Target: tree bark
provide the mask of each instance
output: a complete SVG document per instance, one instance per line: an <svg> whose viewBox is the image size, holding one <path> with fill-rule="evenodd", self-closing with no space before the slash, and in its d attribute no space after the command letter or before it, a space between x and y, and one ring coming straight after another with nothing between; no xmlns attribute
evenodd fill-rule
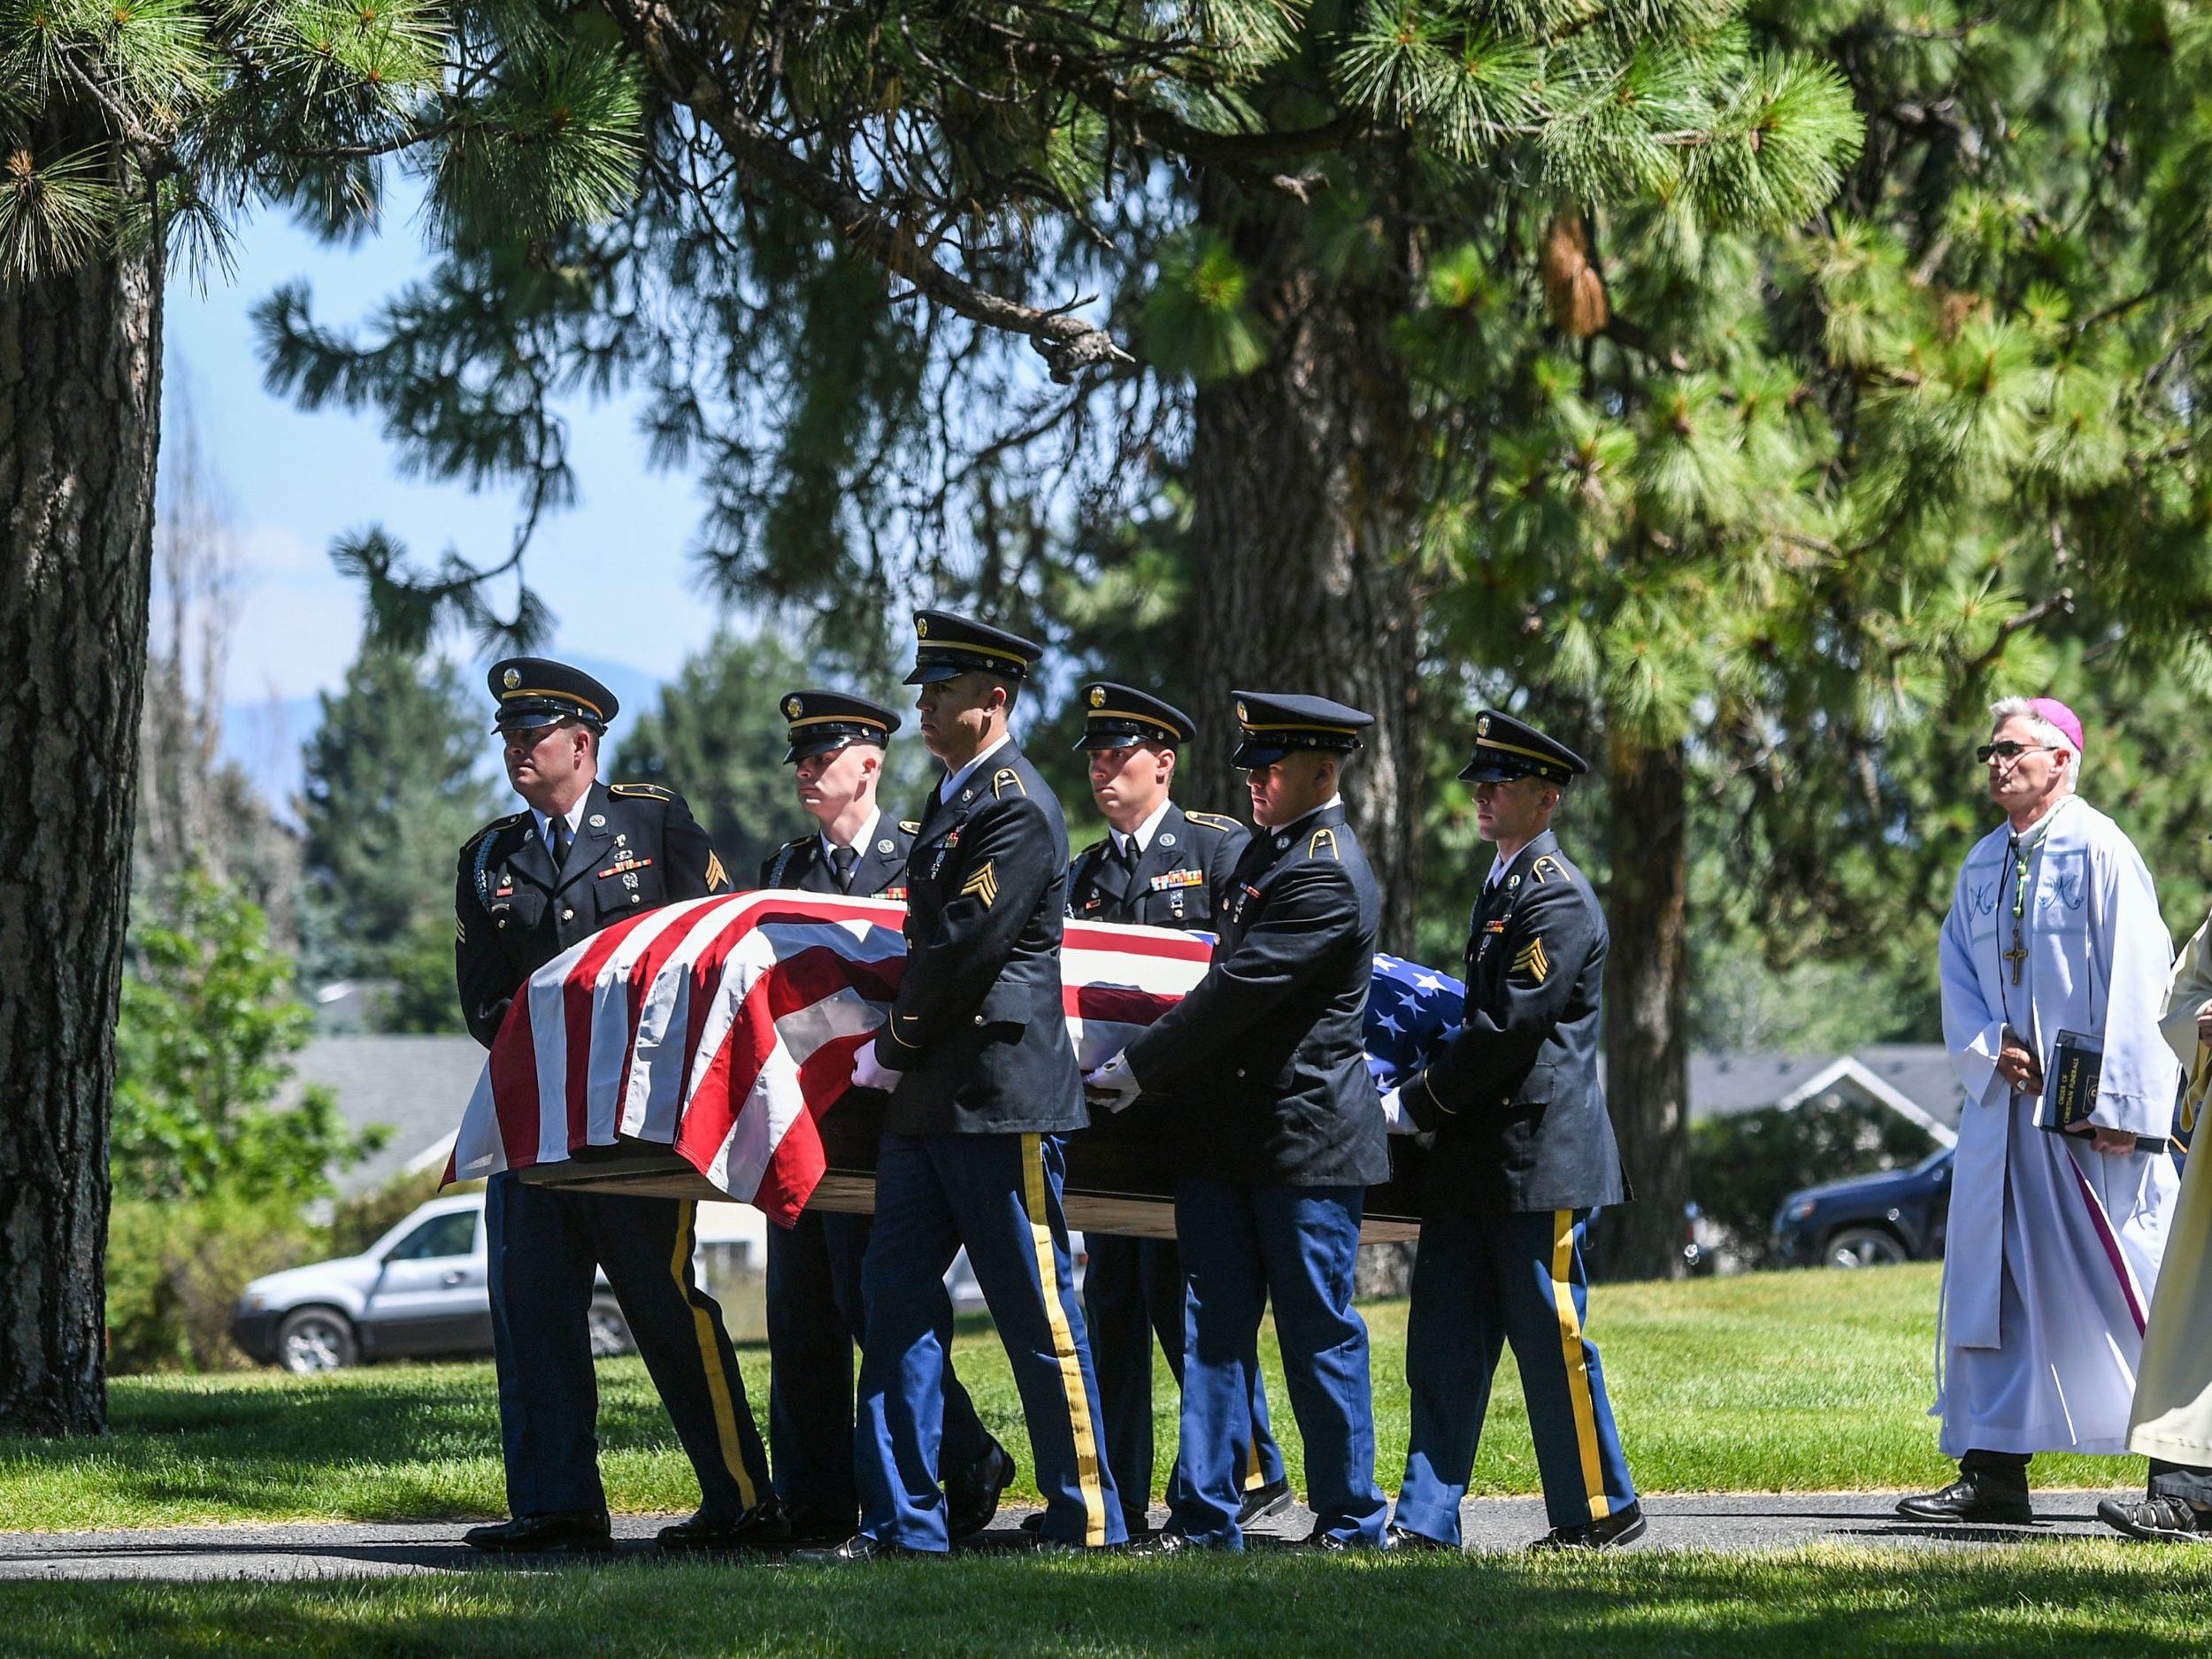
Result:
<svg viewBox="0 0 2212 1659"><path fill-rule="evenodd" d="M160 388L161 252L155 247L19 288L0 288L0 509L6 533L0 585L0 772L16 796L0 822L0 1432L46 1435L104 1431L104 1256L108 1210L107 1134L136 799ZM63 152L103 142L96 125L80 119L81 131L48 134Z"/></svg>
<svg viewBox="0 0 2212 1659"><path fill-rule="evenodd" d="M1634 1201L1606 1217L1596 1266L1609 1278L1671 1277L1681 1271L1688 1173L1686 911L1687 908L1686 758L1680 744L1648 750L1617 742L1610 747L1606 775L1612 876L1606 908L1611 937L1604 992L1607 1095Z"/></svg>
<svg viewBox="0 0 2212 1659"><path fill-rule="evenodd" d="M1258 204L1212 179L1201 182L1201 219L1225 234L1250 276L1252 302L1272 335L1270 359L1255 373L1199 390L1192 453L1195 552L1190 602L1192 709L1204 733L1184 795L1192 804L1243 815L1249 802L1229 758L1234 746L1233 688L1325 695L1376 716L1376 725L1344 780L1348 815L1383 891L1383 948L1409 949L1415 920L1422 780L1417 724L1419 627L1409 549L1414 522L1416 457L1406 386L1388 332L1409 294L1409 238L1386 224L1378 231L1387 269L1360 282L1325 282L1299 248L1306 208L1287 197Z"/></svg>

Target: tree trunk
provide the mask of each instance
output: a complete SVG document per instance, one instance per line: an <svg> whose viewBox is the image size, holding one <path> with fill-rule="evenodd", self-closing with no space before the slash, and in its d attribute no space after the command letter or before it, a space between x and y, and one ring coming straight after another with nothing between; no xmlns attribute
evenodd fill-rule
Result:
<svg viewBox="0 0 2212 1659"><path fill-rule="evenodd" d="M1611 940L1604 989L1606 1088L1633 1201L1606 1217L1597 1266L1610 1278L1671 1277L1681 1270L1688 1175L1686 953L1686 760L1680 744L1649 751L1616 743L1609 750L1606 776L1612 879L1606 907Z"/></svg>
<svg viewBox="0 0 2212 1659"><path fill-rule="evenodd" d="M1381 231L1388 270L1359 284L1326 283L1297 252L1305 209L1287 197L1256 204L1214 180L1202 184L1201 218L1226 234L1251 278L1253 303L1271 333L1272 354L1256 373L1199 390L1192 456L1195 518L1188 692L1204 735L1182 796L1194 805L1243 815L1248 805L1241 778L1232 767L1233 687L1327 695L1375 715L1377 723L1345 779L1348 814L1384 893L1383 947L1408 949L1413 933L1422 783L1417 720L1419 627L1408 548L1414 520L1416 449L1409 429L1407 388L1388 334L1409 289L1404 236Z"/></svg>
<svg viewBox="0 0 2212 1659"><path fill-rule="evenodd" d="M107 1135L137 783L160 384L161 255L157 248L0 294L0 506L6 529L0 585L0 770L16 797L0 823L0 1432L42 1435L104 1431L104 1256L108 1210ZM95 128L54 135L58 151L102 142Z"/></svg>

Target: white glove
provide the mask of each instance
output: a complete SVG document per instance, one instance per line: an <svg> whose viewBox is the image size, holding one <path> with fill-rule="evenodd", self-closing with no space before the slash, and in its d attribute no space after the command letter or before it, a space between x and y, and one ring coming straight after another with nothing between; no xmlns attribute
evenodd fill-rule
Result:
<svg viewBox="0 0 2212 1659"><path fill-rule="evenodd" d="M901 1079L901 1073L882 1065L877 1059L875 1040L872 1038L855 1052L851 1087L874 1089L887 1092L895 1088Z"/></svg>
<svg viewBox="0 0 2212 1659"><path fill-rule="evenodd" d="M1141 1092L1141 1086L1127 1063L1124 1053L1118 1054L1083 1077L1086 1099L1110 1112L1118 1112L1132 1103Z"/></svg>
<svg viewBox="0 0 2212 1659"><path fill-rule="evenodd" d="M1418 1133L1418 1127L1402 1104L1399 1088L1393 1087L1381 1095L1381 1106L1388 1133L1394 1135L1413 1135Z"/></svg>

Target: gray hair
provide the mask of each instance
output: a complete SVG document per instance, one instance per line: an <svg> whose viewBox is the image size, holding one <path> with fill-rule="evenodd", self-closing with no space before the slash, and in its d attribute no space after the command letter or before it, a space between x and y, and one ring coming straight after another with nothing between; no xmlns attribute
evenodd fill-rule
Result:
<svg viewBox="0 0 2212 1659"><path fill-rule="evenodd" d="M2001 699L1990 705L1993 732L2012 718L2024 719L2039 740L2067 753L2078 767L2080 757L2079 750L2067 733L2034 709L2030 699L2012 695Z"/></svg>

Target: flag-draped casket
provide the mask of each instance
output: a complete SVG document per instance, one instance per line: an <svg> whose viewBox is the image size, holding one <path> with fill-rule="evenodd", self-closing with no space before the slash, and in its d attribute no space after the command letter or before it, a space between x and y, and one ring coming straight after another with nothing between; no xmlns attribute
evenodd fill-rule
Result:
<svg viewBox="0 0 2212 1659"><path fill-rule="evenodd" d="M476 1179L511 1168L527 1179L583 1187L752 1202L785 1225L804 1207L869 1211L883 1097L847 1089L854 1051L880 1025L904 969L903 907L896 902L768 890L667 905L604 930L541 968L513 1002L458 1132L448 1179ZM1206 935L1071 920L1063 955L1064 1010L1079 1063L1087 1069L1111 1056L1204 977L1212 948ZM1173 1113L1208 1110L1205 1100L1148 1100L1070 1139L1066 1211L1077 1227L1163 1237L1172 1233ZM1368 1029L1371 1070L1386 1084L1453 1030L1461 1010L1458 983L1389 957L1379 957ZM1369 1194L1367 1239L1412 1237L1417 1214L1409 1149L1398 1143L1399 1171Z"/></svg>

